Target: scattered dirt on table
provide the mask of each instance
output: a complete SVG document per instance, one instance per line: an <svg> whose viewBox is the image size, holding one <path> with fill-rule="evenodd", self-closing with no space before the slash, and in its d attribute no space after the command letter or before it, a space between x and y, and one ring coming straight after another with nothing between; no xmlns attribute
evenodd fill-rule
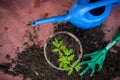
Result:
<svg viewBox="0 0 120 80"><path fill-rule="evenodd" d="M6 25L4 28L5 31L8 31L8 27Z"/></svg>
<svg viewBox="0 0 120 80"><path fill-rule="evenodd" d="M33 80L111 80L115 77L119 76L120 78L120 52L120 48L118 47L114 47L115 50L117 50L117 54L113 54L113 53L109 51L106 57L106 59L104 63L102 71L98 72L99 71L96 71L94 76L93 77L89 77L89 75L90 71L82 77L79 76L79 73L75 73L75 71L71 76L67 76L67 72L63 71L59 71L55 69L54 69L49 65L45 59L43 52L43 48L38 45L34 45L26 49L22 52L20 53L16 53L18 54L16 58L15 59L11 59L11 63L1 63L0 66L0 70L4 72L5 74L14 75L12 76L22 75L24 80L28 77ZM93 52L99 49L101 49L105 47L108 42L104 42L103 40L104 34L101 29L101 27L105 27L102 25L96 28L89 30L83 30L77 29L77 28L72 26L71 24L67 23L68 24L64 23L62 24L58 24L55 28L55 32L62 31L67 31L72 33L76 35L80 40L82 44L84 53ZM8 70L10 69L12 64L16 64L16 65L13 69L13 71Z"/></svg>
<svg viewBox="0 0 120 80"><path fill-rule="evenodd" d="M41 20L43 18L47 18L49 15L49 13L47 12L45 12L40 15Z"/></svg>
<svg viewBox="0 0 120 80"><path fill-rule="evenodd" d="M34 6L35 8L39 8L40 6L40 2L41 4L40 0L34 0Z"/></svg>

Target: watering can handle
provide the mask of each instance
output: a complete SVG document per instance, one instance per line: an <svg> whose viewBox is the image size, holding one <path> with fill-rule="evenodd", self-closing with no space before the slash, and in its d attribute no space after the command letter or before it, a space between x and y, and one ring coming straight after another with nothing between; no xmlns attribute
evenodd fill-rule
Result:
<svg viewBox="0 0 120 80"><path fill-rule="evenodd" d="M120 5L120 2L118 3L116 3L111 6L115 7L117 6Z"/></svg>
<svg viewBox="0 0 120 80"><path fill-rule="evenodd" d="M111 4L116 4L114 5L113 6L113 7L120 4L120 0L111 0L113 1L107 0L109 1L105 0L103 1L101 1L90 3L86 5L85 6L86 11L85 9L86 13L87 12L93 9L98 8L102 6L110 5Z"/></svg>
<svg viewBox="0 0 120 80"><path fill-rule="evenodd" d="M89 3L90 0L78 0L78 4L84 4Z"/></svg>

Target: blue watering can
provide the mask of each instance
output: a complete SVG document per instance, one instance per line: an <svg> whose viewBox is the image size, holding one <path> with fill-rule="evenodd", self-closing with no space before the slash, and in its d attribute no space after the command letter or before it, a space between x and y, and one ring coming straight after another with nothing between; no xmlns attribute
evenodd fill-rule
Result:
<svg viewBox="0 0 120 80"><path fill-rule="evenodd" d="M32 21L31 25L34 26L35 26L46 23L55 22L69 22L76 26L77 27L83 29L90 29L95 27L99 25L106 20L106 19L109 15L113 7L114 7L120 4L120 0L77 0L72 6L69 12L68 13L68 14L63 15L59 16L55 16L47 18L36 20Z"/></svg>

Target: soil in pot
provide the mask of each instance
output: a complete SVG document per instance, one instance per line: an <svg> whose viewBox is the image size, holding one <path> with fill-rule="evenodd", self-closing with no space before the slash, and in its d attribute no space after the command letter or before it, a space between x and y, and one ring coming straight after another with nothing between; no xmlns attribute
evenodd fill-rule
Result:
<svg viewBox="0 0 120 80"><path fill-rule="evenodd" d="M47 58L52 65L54 65L53 68L55 68L59 70L65 70L61 68L59 68L59 60L58 62L59 57L58 53L53 53L52 50L55 49L55 48L52 43L56 38L58 41L63 41L63 45L66 46L67 49L73 49L73 54L75 54L74 58L71 62L71 64L75 62L76 61L80 61L80 60L82 56L82 46L80 42L77 38L77 36L76 38L73 34L66 32L58 32L54 34L48 39L47 44L46 48L45 46L46 50L45 48L46 51L46 54Z"/></svg>

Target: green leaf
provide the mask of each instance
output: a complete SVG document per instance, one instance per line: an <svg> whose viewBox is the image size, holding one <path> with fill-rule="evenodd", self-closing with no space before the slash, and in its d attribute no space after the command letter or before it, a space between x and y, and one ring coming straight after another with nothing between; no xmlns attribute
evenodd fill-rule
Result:
<svg viewBox="0 0 120 80"><path fill-rule="evenodd" d="M59 49L56 48L51 51L55 53L59 52Z"/></svg>
<svg viewBox="0 0 120 80"><path fill-rule="evenodd" d="M69 52L70 54L73 53L73 49L70 49Z"/></svg>
<svg viewBox="0 0 120 80"><path fill-rule="evenodd" d="M78 63L78 61L75 61L71 66L71 67L75 67Z"/></svg>
<svg viewBox="0 0 120 80"><path fill-rule="evenodd" d="M74 58L74 54L70 55L67 59L69 61L73 60Z"/></svg>
<svg viewBox="0 0 120 80"><path fill-rule="evenodd" d="M69 69L68 65L66 64L64 64L63 67L67 72Z"/></svg>
<svg viewBox="0 0 120 80"><path fill-rule="evenodd" d="M76 72L77 72L81 69L81 65L79 63L75 68Z"/></svg>
<svg viewBox="0 0 120 80"><path fill-rule="evenodd" d="M73 49L70 49L70 50L66 48L66 49L63 50L66 56L71 55L69 54L73 53Z"/></svg>
<svg viewBox="0 0 120 80"><path fill-rule="evenodd" d="M58 49L63 43L63 41L60 41L59 43L58 39L55 38L54 42L53 40L52 42L53 46L57 47Z"/></svg>
<svg viewBox="0 0 120 80"><path fill-rule="evenodd" d="M64 50L66 47L67 46L61 46L60 49Z"/></svg>
<svg viewBox="0 0 120 80"><path fill-rule="evenodd" d="M59 53L59 58L63 57L63 54L60 50Z"/></svg>
<svg viewBox="0 0 120 80"><path fill-rule="evenodd" d="M70 68L68 72L68 75L71 75L73 71L73 68Z"/></svg>
<svg viewBox="0 0 120 80"><path fill-rule="evenodd" d="M59 58L58 60L61 62L65 62L66 61L66 57L62 56L64 57Z"/></svg>
<svg viewBox="0 0 120 80"><path fill-rule="evenodd" d="M66 64L70 64L70 60L69 62L66 58L66 61L63 62Z"/></svg>
<svg viewBox="0 0 120 80"><path fill-rule="evenodd" d="M59 45L57 42L53 41L52 44L53 46L58 48L58 44Z"/></svg>
<svg viewBox="0 0 120 80"><path fill-rule="evenodd" d="M70 64L70 60L69 62L65 56L62 57L57 60L60 61L62 63L66 64Z"/></svg>
<svg viewBox="0 0 120 80"><path fill-rule="evenodd" d="M60 63L59 66L61 69L63 67L64 63Z"/></svg>
<svg viewBox="0 0 120 80"><path fill-rule="evenodd" d="M69 50L67 48L63 50L66 56L70 55L69 54Z"/></svg>
<svg viewBox="0 0 120 80"><path fill-rule="evenodd" d="M63 45L63 41L60 41L59 43L59 47Z"/></svg>
<svg viewBox="0 0 120 80"><path fill-rule="evenodd" d="M55 37L55 42L59 43L58 42L58 39L56 38Z"/></svg>

